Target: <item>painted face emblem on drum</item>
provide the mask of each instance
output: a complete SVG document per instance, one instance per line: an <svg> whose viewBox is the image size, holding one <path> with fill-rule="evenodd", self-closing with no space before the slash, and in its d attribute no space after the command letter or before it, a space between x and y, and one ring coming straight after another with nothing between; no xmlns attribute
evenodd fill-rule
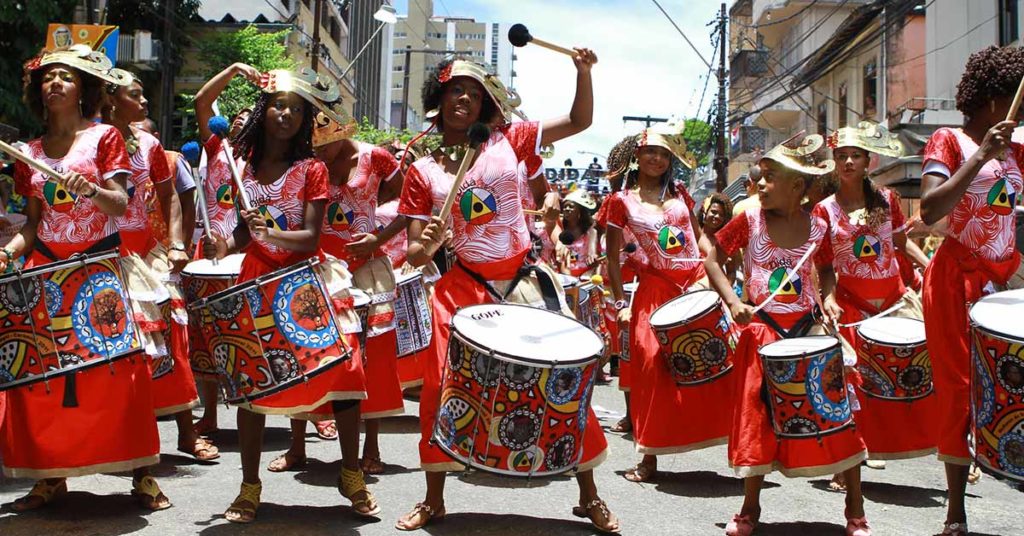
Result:
<svg viewBox="0 0 1024 536"><path fill-rule="evenodd" d="M88 282L81 287L75 299L75 308L72 315L72 326L79 338L93 353L120 353L129 349L134 341L134 333L130 331L131 323L127 304L127 296L118 279L112 273L103 273L90 276Z"/></svg>
<svg viewBox="0 0 1024 536"><path fill-rule="evenodd" d="M41 296L41 292L38 282L34 279L20 281L14 280L0 287L0 304L5 309L18 314L24 315L33 309L38 302Z"/></svg>
<svg viewBox="0 0 1024 536"><path fill-rule="evenodd" d="M858 359L857 368L864 380L860 390L875 398L910 401L928 396L933 390L931 365L925 339L924 324L919 320L904 318L883 317L867 320L858 327Z"/></svg>
<svg viewBox="0 0 1024 536"><path fill-rule="evenodd" d="M762 347L760 353L767 380L769 403L774 430L780 438L814 438L844 430L852 424L851 414L847 394L842 356L838 340L833 337L817 336L781 340Z"/></svg>
<svg viewBox="0 0 1024 536"><path fill-rule="evenodd" d="M703 290L685 294L666 303L651 313L650 322L661 348L661 354L677 384L682 386L699 384L711 381L729 372L732 367L731 359L737 339L735 330L716 292Z"/></svg>
<svg viewBox="0 0 1024 536"><path fill-rule="evenodd" d="M463 308L453 318L447 368L443 378L441 401L434 437L443 450L459 462L487 471L513 476L548 476L562 473L573 468L582 454L582 440L597 360L603 351L603 342L594 332L573 319L551 312L518 305L480 305Z"/></svg>
<svg viewBox="0 0 1024 536"><path fill-rule="evenodd" d="M285 277L278 287L274 296L275 312L275 319L283 335L294 345L313 348L324 348L335 343L338 338L338 333L334 324L329 316L330 312L320 286L315 282L313 271L305 270Z"/></svg>

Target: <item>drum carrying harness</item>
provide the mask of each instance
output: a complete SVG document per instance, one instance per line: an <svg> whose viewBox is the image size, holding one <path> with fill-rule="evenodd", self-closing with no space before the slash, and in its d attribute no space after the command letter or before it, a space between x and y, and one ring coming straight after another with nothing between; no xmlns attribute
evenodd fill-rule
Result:
<svg viewBox="0 0 1024 536"><path fill-rule="evenodd" d="M504 303L524 277L533 274L537 279L546 310L560 312L561 308L554 280L548 273L536 265L525 264L518 269L507 290L502 296L484 277L465 266L462 262L457 260L454 264L464 271L473 279L484 287L490 295L500 303Z"/></svg>

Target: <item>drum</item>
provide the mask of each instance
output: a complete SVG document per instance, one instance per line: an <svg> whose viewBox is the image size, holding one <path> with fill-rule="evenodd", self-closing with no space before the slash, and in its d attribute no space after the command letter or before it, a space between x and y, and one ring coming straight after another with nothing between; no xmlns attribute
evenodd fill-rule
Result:
<svg viewBox="0 0 1024 536"><path fill-rule="evenodd" d="M1024 290L1011 290L990 295L981 299L970 308L973 344L972 391L972 436L974 457L979 467L995 475L1024 482L1024 326L1019 318L1024 310Z"/></svg>
<svg viewBox="0 0 1024 536"><path fill-rule="evenodd" d="M331 301L317 267L317 259L311 259L216 293L191 305L190 309L203 318L203 335L225 388L227 402L236 405L248 403L281 391L344 362L351 357L338 329Z"/></svg>
<svg viewBox="0 0 1024 536"><path fill-rule="evenodd" d="M925 338L924 323L919 320L907 318L884 317L869 319L858 326L858 359L857 368L863 379L860 389L870 396L883 399L909 401L926 397L932 393L932 370Z"/></svg>
<svg viewBox="0 0 1024 536"><path fill-rule="evenodd" d="M579 318L579 305L581 301L581 284L577 278L564 274L558 274L559 280L562 286L566 302L574 317Z"/></svg>
<svg viewBox="0 0 1024 536"><path fill-rule="evenodd" d="M629 326L619 329L619 356L621 360L628 362L630 358L629 352L630 348L629 333ZM634 295L638 286L637 282L623 283L623 291L624 299L628 305L626 307L631 307ZM615 318L617 322L617 313Z"/></svg>
<svg viewBox="0 0 1024 536"><path fill-rule="evenodd" d="M662 305L651 314L650 324L661 347L661 353L677 385L695 385L711 381L729 372L733 368L732 357L738 338L738 330L732 322L717 293L709 290L699 290L684 294Z"/></svg>
<svg viewBox="0 0 1024 536"><path fill-rule="evenodd" d="M779 340L762 347L759 351L762 360L767 387L767 393L774 431L781 438L816 438L843 430L853 424L846 386L843 359L839 340L831 336L811 336Z"/></svg>
<svg viewBox="0 0 1024 536"><path fill-rule="evenodd" d="M181 273L181 287L187 304L192 304L202 299L227 289L234 285L240 272L241 264L245 254L234 254L221 259L215 264L211 260L203 259L190 262ZM190 364L194 373L203 376L212 377L217 375L216 365L212 356L207 350L209 348L208 341L204 340L203 319L200 314L189 315Z"/></svg>
<svg viewBox="0 0 1024 536"><path fill-rule="evenodd" d="M432 319L422 273L416 271L403 275L396 271L395 276L397 282L395 307L397 338L397 356L401 358L414 354L421 351L430 345L432 333Z"/></svg>
<svg viewBox="0 0 1024 536"><path fill-rule="evenodd" d="M47 264L23 271L0 276L0 312L3 324L0 328L0 390L29 385L52 378L73 374L88 368L112 362L143 350L134 320L117 250Z"/></svg>
<svg viewBox="0 0 1024 536"><path fill-rule="evenodd" d="M604 348L603 341L591 330L571 318L546 310L511 304L488 304L462 308L452 319L448 361L442 384L440 407L432 439L450 456L461 463L489 472L510 476L535 477L556 475L574 469L581 459L583 434L586 424L594 380Z"/></svg>
<svg viewBox="0 0 1024 536"><path fill-rule="evenodd" d="M366 354L365 351L366 345L367 333L366 328L369 315L369 308L372 300L368 294L356 288L349 289L352 299L352 306L356 313L360 323L360 328L358 332L357 339L362 350L365 363Z"/></svg>

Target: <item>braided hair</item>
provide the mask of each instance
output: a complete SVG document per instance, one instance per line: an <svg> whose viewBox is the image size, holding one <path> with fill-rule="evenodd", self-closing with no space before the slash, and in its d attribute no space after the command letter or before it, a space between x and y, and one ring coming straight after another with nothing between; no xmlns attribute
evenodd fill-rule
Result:
<svg viewBox="0 0 1024 536"><path fill-rule="evenodd" d="M236 154L243 157L257 169L263 157L265 140L264 127L267 111L275 95L261 92L249 118L239 133L236 140ZM291 163L313 157L312 139L313 123L313 106L304 100L304 110L299 130L289 141L289 146L284 157Z"/></svg>
<svg viewBox="0 0 1024 536"><path fill-rule="evenodd" d="M965 117L965 121L969 120L971 115L979 109L996 98L1014 95L1024 74L1024 49L1009 46L1005 47L990 46L970 55L963 74L957 87L956 107Z"/></svg>
<svg viewBox="0 0 1024 536"><path fill-rule="evenodd" d="M631 161L637 149L637 136L631 135L625 137L616 144L610 151L607 158L608 175L625 175Z"/></svg>

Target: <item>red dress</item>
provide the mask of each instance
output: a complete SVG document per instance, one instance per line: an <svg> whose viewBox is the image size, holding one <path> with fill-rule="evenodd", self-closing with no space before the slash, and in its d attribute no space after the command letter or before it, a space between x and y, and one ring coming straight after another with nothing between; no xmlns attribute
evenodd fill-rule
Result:
<svg viewBox="0 0 1024 536"><path fill-rule="evenodd" d="M933 368L935 392L940 411L938 450L940 460L961 465L970 464L967 436L970 426L970 355L968 306L980 298L985 285L990 282L1004 284L1014 273L1019 263L1014 237L1014 207L1023 185L1019 163L1024 156L1020 145L1013 143L1005 161L991 160L985 164L948 217L948 234L926 268L922 297L926 335ZM951 175L978 149L977 145L959 129L941 128L933 134L924 150L924 166L934 161L946 165Z"/></svg>
<svg viewBox="0 0 1024 536"><path fill-rule="evenodd" d="M4 475L14 478L51 478L124 471L156 464L159 460L159 438L153 411L149 365L140 350L138 355L114 361L113 367L96 367L76 375L78 407L63 407L64 378L49 380L49 390L42 383L7 391L6 417L1 442ZM39 198L42 207L35 252L29 257L28 266L37 266L103 245L102 239L109 241L110 218L86 198L70 199L51 187L43 175L17 162L15 175L16 191L22 196ZM64 158L53 159L46 156L39 139L29 142L27 152L60 172L77 171L98 185L115 175L131 171L122 135L112 126L96 124L83 131ZM55 256L49 259L43 249Z"/></svg>
<svg viewBox="0 0 1024 536"><path fill-rule="evenodd" d="M521 122L496 130L481 148L476 161L465 176L461 198L473 202L457 203L451 217L455 252L461 264L488 280L511 280L523 263L531 243L522 206L522 185L525 175L519 172L519 166L528 156L538 154L541 135L539 122ZM493 299L483 286L461 268L452 268L435 283L431 302L434 331L429 353L422 354L424 365L424 380L420 403L421 438L419 445L421 467L427 471L459 470L462 466L443 453L431 440L440 400L440 388L447 357L451 319L459 308L476 304L492 303ZM454 179L429 156L414 162L407 174L399 206L399 214L426 221L441 205ZM606 457L607 445L600 424L591 409L584 432L583 455L579 470L587 470L597 466Z"/></svg>
<svg viewBox="0 0 1024 536"><path fill-rule="evenodd" d="M709 382L691 386L678 386L661 354L662 348L649 322L651 314L660 306L682 294L705 275L699 252L691 218L692 199L688 196L668 201L664 210L644 205L635 191L614 193L608 200L607 225L630 231L649 262L639 275L639 291L633 297L630 326L631 408L634 440L637 452L649 455L675 454L726 443L730 423L735 374L731 373Z"/></svg>
<svg viewBox="0 0 1024 536"><path fill-rule="evenodd" d="M768 409L762 398L762 390L765 383L762 361L758 352L759 348L782 338L775 330L756 317L743 331L734 356L734 375L738 375L736 405L729 437L729 461L739 477L748 477L767 474L776 469L788 476L817 476L834 474L855 466L866 458L865 444L856 428L850 427L819 438L794 439L777 437L772 426ZM770 238L762 208L745 210L715 234L720 248L730 256L740 249L744 250L744 272L748 295L753 304L762 303L774 290L780 280L779 274L789 272L794 293L781 294L762 310L784 329L791 329L814 308L817 291L812 274L815 262L822 262L821 244L826 237L827 223L812 215L810 236L806 243L795 249L784 249L775 245ZM813 261L809 258L795 274L792 269L806 253L813 243L818 248Z"/></svg>
<svg viewBox="0 0 1024 536"><path fill-rule="evenodd" d="M223 141L219 136L213 135L204 144L207 159L206 178L201 181L212 232L217 235L227 238L231 236L238 221L238 215L235 205L234 193L235 189L226 154L223 150ZM244 161L237 160L237 166L240 171L245 168Z"/></svg>
<svg viewBox="0 0 1024 536"><path fill-rule="evenodd" d="M905 225L897 194L887 190L881 190L889 203L889 218L874 224L852 221L833 195L820 202L813 212L828 224L828 237L823 243L823 255L818 257L821 262L831 262L837 275L837 302L845 311L839 322L846 324L861 321L887 309L899 301L906 291L897 259L893 236L894 229ZM914 458L935 452L937 408L934 394L912 401L886 400L861 393L858 397L861 408L854 416L872 459L888 460ZM861 348L861 343L856 327L848 327L839 329L845 339L855 348Z"/></svg>
<svg viewBox="0 0 1024 536"><path fill-rule="evenodd" d="M248 197L255 207L263 207L276 228L289 231L303 229L306 203L327 199L328 173L325 165L319 160L310 158L294 162L280 178L268 185L257 183L252 165L247 165L243 173L243 185ZM255 413L292 415L310 412L334 400L362 399L366 396L362 378L362 360L355 337L343 334L344 342L352 351L351 359L292 387L241 406ZM245 254L240 270L239 284L316 256L317 252L295 252L255 238L242 250Z"/></svg>
<svg viewBox="0 0 1024 536"><path fill-rule="evenodd" d="M423 367L420 355L429 350L429 346L426 350L397 360L397 368L401 387L403 391L423 384ZM389 258L394 269L399 271L406 262L407 252L407 231L403 229L391 239L382 245L381 249ZM378 232L390 225L398 216L398 198L377 207L376 217Z"/></svg>

